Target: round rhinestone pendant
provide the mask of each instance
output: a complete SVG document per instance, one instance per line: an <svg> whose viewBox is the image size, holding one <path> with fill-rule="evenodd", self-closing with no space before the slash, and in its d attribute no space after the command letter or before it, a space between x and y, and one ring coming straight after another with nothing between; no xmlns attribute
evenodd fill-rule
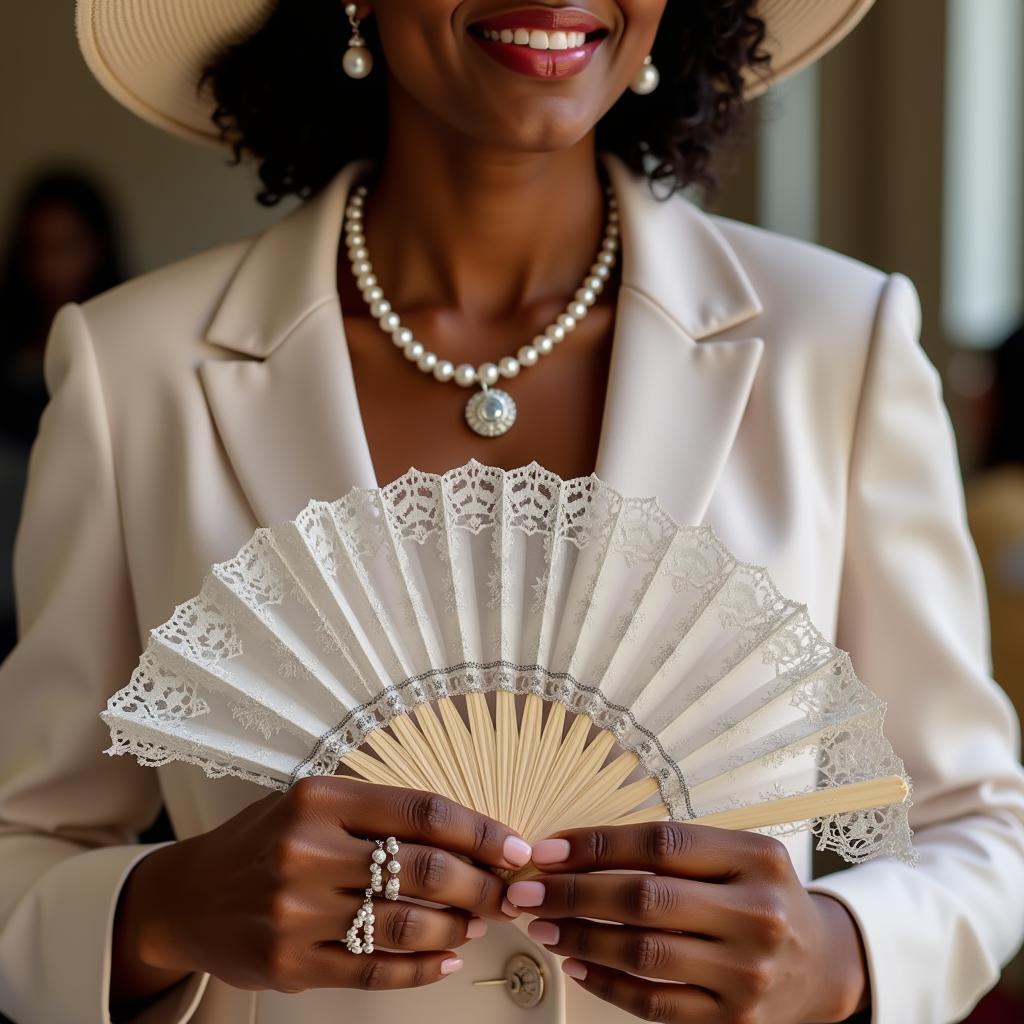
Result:
<svg viewBox="0 0 1024 1024"><path fill-rule="evenodd" d="M472 395L465 405L465 416L468 426L477 434L484 437L495 437L505 434L515 423L517 416L517 406L511 395L500 389L489 387Z"/></svg>

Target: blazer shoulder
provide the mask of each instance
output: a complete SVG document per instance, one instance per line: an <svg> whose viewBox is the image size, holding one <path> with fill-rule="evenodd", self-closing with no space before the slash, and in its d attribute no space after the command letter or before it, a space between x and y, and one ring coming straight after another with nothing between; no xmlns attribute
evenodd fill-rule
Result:
<svg viewBox="0 0 1024 1024"><path fill-rule="evenodd" d="M820 277L828 275L843 279L848 284L862 284L876 287L889 275L886 271L821 244L808 241L742 221L710 213L709 218L742 258L775 266L781 261L801 273L812 273Z"/></svg>
<svg viewBox="0 0 1024 1024"><path fill-rule="evenodd" d="M132 354L137 359L146 349L188 346L189 340L201 346L204 332L233 276L260 233L255 233L205 250L136 276L83 302L80 307L98 352L114 359Z"/></svg>
<svg viewBox="0 0 1024 1024"><path fill-rule="evenodd" d="M851 373L863 372L873 341L882 332L896 331L920 345L920 304L914 283L901 272L889 272L825 247L723 217L711 218L744 269L762 304L761 327L773 340L773 349L803 356L814 354L847 367Z"/></svg>
<svg viewBox="0 0 1024 1024"><path fill-rule="evenodd" d="M781 301L788 303L791 313L802 309L809 317L826 312L833 317L840 311L874 313L891 278L899 276L826 247L722 216L712 215L711 220L734 251L766 305Z"/></svg>

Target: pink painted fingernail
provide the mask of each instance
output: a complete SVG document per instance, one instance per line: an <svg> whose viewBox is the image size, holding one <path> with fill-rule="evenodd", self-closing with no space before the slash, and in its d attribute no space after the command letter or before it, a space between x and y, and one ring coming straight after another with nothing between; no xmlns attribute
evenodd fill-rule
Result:
<svg viewBox="0 0 1024 1024"><path fill-rule="evenodd" d="M467 923L466 936L469 939L474 939L482 937L487 933L487 922L483 919L478 917L474 917Z"/></svg>
<svg viewBox="0 0 1024 1024"><path fill-rule="evenodd" d="M553 922L541 920L535 920L530 922L527 928L528 935L535 940L543 945L553 945L558 943L560 935L560 927Z"/></svg>
<svg viewBox="0 0 1024 1024"><path fill-rule="evenodd" d="M586 964L575 959L569 958L562 962L562 971L570 977L581 981L586 978L588 971Z"/></svg>
<svg viewBox="0 0 1024 1024"><path fill-rule="evenodd" d="M508 862L518 867L523 866L529 862L533 852L531 846L521 838L514 836L508 836L503 845L503 855Z"/></svg>
<svg viewBox="0 0 1024 1024"><path fill-rule="evenodd" d="M533 848L532 859L536 865L546 865L559 863L568 859L570 852L570 842L565 839L546 839L537 843Z"/></svg>
<svg viewBox="0 0 1024 1024"><path fill-rule="evenodd" d="M507 899L516 906L530 908L539 906L544 902L545 894L545 887L543 883L535 881L519 881L510 885L507 891Z"/></svg>
<svg viewBox="0 0 1024 1024"><path fill-rule="evenodd" d="M442 975L450 974L460 970L463 966L463 960L459 957L452 957L444 960L440 966L440 971Z"/></svg>
<svg viewBox="0 0 1024 1024"><path fill-rule="evenodd" d="M507 899L503 899L501 906L503 913L512 918L518 918L521 914L520 910L511 904Z"/></svg>

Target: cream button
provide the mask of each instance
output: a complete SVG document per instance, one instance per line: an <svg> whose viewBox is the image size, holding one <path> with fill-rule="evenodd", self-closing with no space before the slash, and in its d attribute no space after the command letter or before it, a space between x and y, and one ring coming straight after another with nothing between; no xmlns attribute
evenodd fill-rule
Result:
<svg viewBox="0 0 1024 1024"><path fill-rule="evenodd" d="M479 981L472 983L477 986L501 985L515 1004L521 1008L528 1009L535 1007L542 1001L545 993L545 982L543 969L537 961L525 954L516 954L509 959L505 966L504 977L490 981Z"/></svg>
<svg viewBox="0 0 1024 1024"><path fill-rule="evenodd" d="M507 983L506 991L516 1005L525 1009L537 1006L544 997L545 985L543 970L538 962L526 954L516 954L506 963L505 974Z"/></svg>

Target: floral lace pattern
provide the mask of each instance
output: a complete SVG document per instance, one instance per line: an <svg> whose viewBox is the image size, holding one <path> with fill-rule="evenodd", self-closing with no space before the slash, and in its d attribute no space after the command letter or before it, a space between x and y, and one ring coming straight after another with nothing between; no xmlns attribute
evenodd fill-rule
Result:
<svg viewBox="0 0 1024 1024"><path fill-rule="evenodd" d="M177 760L199 765L211 776L232 775L282 790L306 775L330 774L371 735L426 704L474 693L510 692L556 702L613 734L617 749L632 752L657 785L672 817L684 820L732 808L906 772L882 732L884 704L857 679L849 655L831 644L810 622L806 607L779 594L766 569L733 558L708 526L681 527L653 500L624 497L594 477L564 481L535 464L509 472L472 462L441 477L412 471L381 490L355 489L335 502L310 501L293 522L258 530L231 560L213 565L199 593L154 631L128 685L111 697L102 717L111 730L111 754L129 753L150 766ZM819 845L854 861L884 853L912 860L907 803L791 824L773 830L813 829Z"/></svg>

